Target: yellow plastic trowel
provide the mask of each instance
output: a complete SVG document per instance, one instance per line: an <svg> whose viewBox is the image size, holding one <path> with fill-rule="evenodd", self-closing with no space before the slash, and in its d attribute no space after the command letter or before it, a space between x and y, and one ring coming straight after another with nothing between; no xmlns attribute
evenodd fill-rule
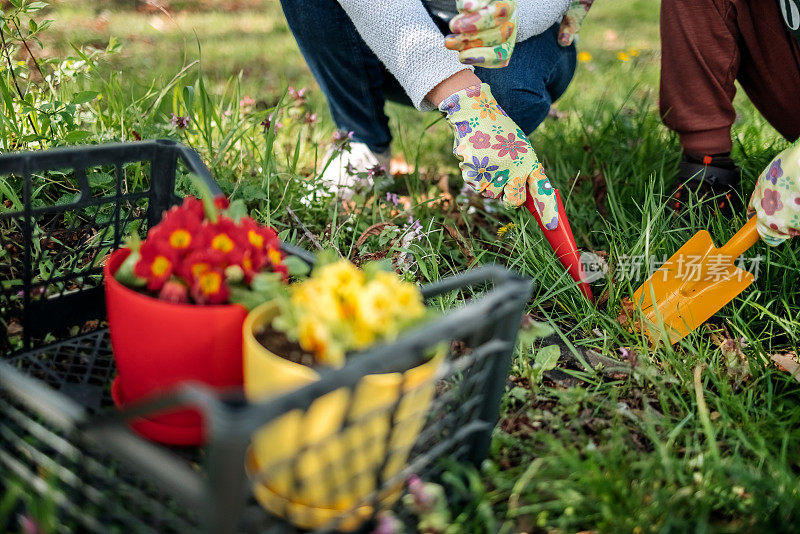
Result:
<svg viewBox="0 0 800 534"><path fill-rule="evenodd" d="M703 323L745 289L755 280L753 274L734 265L734 260L760 240L756 227L756 218L752 217L726 244L719 248L715 247L708 231L700 231L687 242L634 292L634 304L640 307L646 321L647 335L654 340L659 339L665 330L671 345L680 340Z"/></svg>

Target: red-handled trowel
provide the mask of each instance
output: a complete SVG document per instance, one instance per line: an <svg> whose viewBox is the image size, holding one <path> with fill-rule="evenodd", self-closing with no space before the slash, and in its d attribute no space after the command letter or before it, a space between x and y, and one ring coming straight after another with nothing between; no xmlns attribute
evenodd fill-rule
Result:
<svg viewBox="0 0 800 534"><path fill-rule="evenodd" d="M595 302L590 287L586 281L585 275L573 234L558 190L554 189L557 202L558 216L559 223L557 228L553 230L546 229L535 206L533 197L529 192L526 201L526 207L535 218L545 237L561 263L577 283L581 291L590 301Z"/></svg>

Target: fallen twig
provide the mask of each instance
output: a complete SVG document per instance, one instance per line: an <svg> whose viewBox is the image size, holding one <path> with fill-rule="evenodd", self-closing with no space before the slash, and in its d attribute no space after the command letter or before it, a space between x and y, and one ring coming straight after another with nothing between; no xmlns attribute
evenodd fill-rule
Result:
<svg viewBox="0 0 800 534"><path fill-rule="evenodd" d="M304 234L312 243L320 251L324 250L322 246L317 237L313 235L307 227L299 218L292 209L287 206L286 209L288 213L293 219L300 227Z"/></svg>

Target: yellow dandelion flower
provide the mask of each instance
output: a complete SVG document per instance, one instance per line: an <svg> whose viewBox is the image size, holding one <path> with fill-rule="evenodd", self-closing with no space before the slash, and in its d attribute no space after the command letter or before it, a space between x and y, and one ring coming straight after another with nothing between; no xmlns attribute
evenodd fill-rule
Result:
<svg viewBox="0 0 800 534"><path fill-rule="evenodd" d="M634 57L638 56L640 53L640 51L639 50L635 48L630 48L627 53L631 56Z"/></svg>
<svg viewBox="0 0 800 534"><path fill-rule="evenodd" d="M497 238L501 238L505 235L516 226L515 225L512 221L512 223L507 224L499 228L497 232Z"/></svg>
<svg viewBox="0 0 800 534"><path fill-rule="evenodd" d="M27 64L26 61L17 61L17 66L25 66Z"/></svg>
<svg viewBox="0 0 800 534"><path fill-rule="evenodd" d="M577 54L577 60L580 62L588 62L592 60L592 54L586 51L582 51Z"/></svg>
<svg viewBox="0 0 800 534"><path fill-rule="evenodd" d="M617 57L620 61L625 62L630 61L631 57L628 53L624 52L618 52Z"/></svg>

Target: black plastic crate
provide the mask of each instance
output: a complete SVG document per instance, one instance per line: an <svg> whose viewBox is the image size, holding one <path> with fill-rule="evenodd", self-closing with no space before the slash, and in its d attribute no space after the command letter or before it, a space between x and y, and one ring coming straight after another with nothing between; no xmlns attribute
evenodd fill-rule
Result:
<svg viewBox="0 0 800 534"><path fill-rule="evenodd" d="M422 288L427 300L457 292L467 303L390 344L351 357L342 369L321 372L321 380L288 394L258 403L247 403L239 391L221 396L200 385L186 384L169 395L119 413L113 407L109 390L115 371L104 315L102 260L131 231L145 232L178 199L175 188L188 172L201 176L217 194L219 190L196 152L168 140L0 155L0 176L24 192L19 202L9 201L0 214L0 317L2 321L0 375L0 487L17 481L55 504L62 531L133 532L291 532L297 529L264 509L252 498L255 481L283 475L297 491L317 483L345 496L366 479L370 491L351 505L367 515L361 530L370 530L369 518L385 506L395 506L395 496L411 473L435 480L444 458L477 463L486 457L520 321L532 284L497 266L482 267ZM262 467L248 479L244 460L254 432L294 412L307 422L309 406L330 392L346 392L349 403L365 375L404 372L422 363L431 348L444 343L451 347L432 387L433 401L414 414L413 389L380 410L343 419L327 443L305 444L296 455ZM201 448L171 448L147 442L126 429L125 419L187 404L201 409L209 427L209 444ZM399 445L397 435L416 414L424 423L416 439ZM315 526L324 531L346 526L338 518ZM287 245L286 252L311 262L309 254ZM352 436L381 427L371 438ZM306 460L310 453L319 457L312 470ZM397 455L402 466L389 470ZM342 458L352 461L344 472Z"/></svg>

